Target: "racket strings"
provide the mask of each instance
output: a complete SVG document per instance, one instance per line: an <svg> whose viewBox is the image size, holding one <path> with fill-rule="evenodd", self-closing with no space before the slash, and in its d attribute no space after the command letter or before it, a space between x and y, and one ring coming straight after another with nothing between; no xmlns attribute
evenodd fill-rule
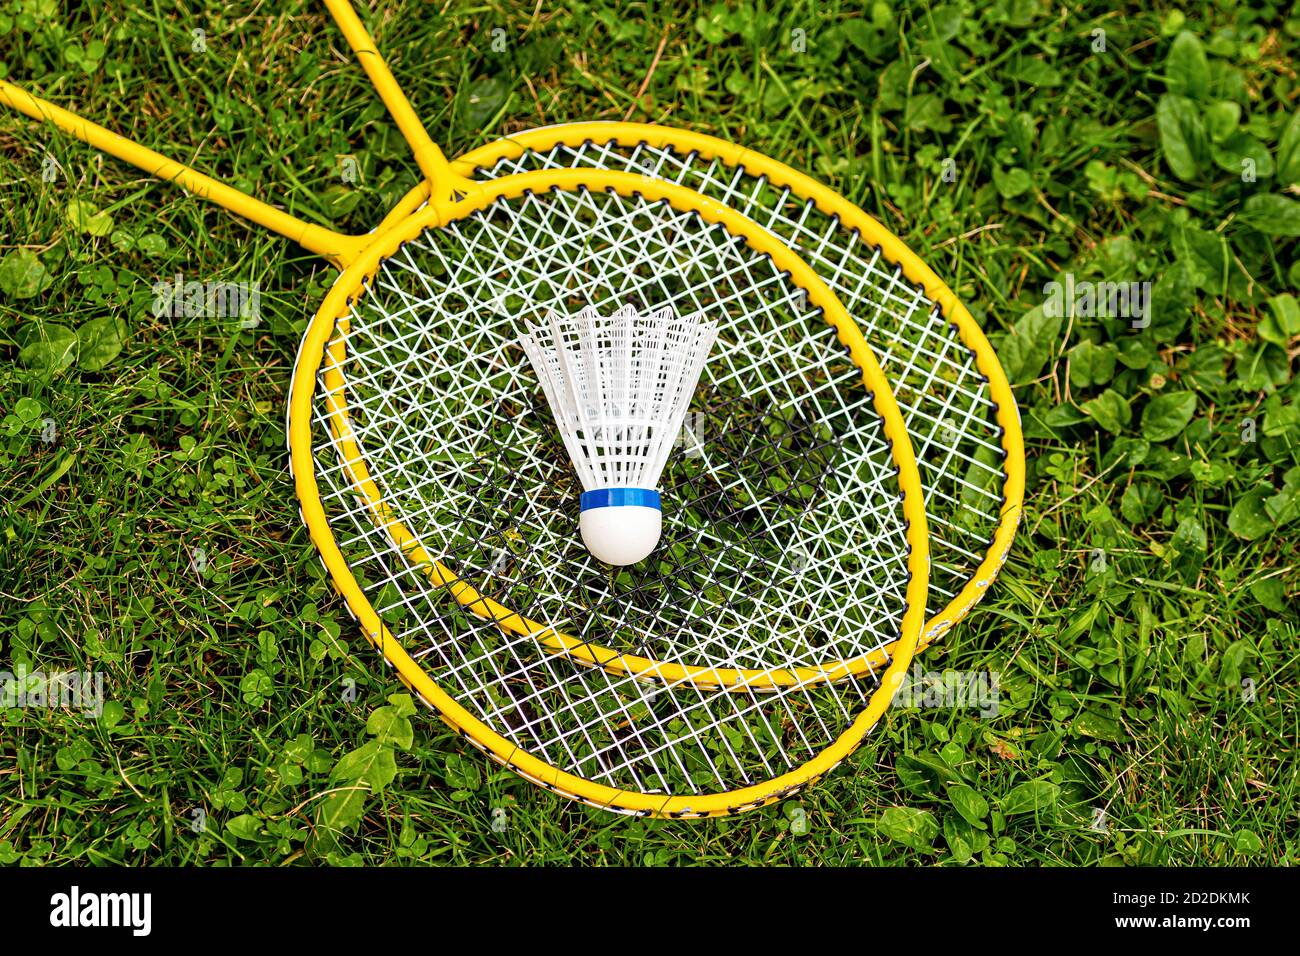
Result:
<svg viewBox="0 0 1300 956"><path fill-rule="evenodd" d="M908 545L888 443L858 370L801 288L725 230L664 204L610 194L555 191L496 205L404 244L384 261L330 341L313 404L315 472L330 528L349 566L392 636L464 707L518 747L567 772L619 788L651 793L707 793L756 783L805 764L843 734L877 690L874 666L831 683L794 683L760 694L669 679L667 667L794 668L879 653L898 636L906 600ZM664 541L645 567L612 572L589 557L576 535L578 482L517 338L527 320L592 304L604 313L628 303L717 321L720 335L692 406L698 416L664 470ZM549 651L543 638L558 631L603 650L640 654L659 662L661 684ZM464 582L480 595L466 607L452 592ZM539 633L527 633L510 612L539 623ZM443 582L435 559L456 577Z"/></svg>
<svg viewBox="0 0 1300 956"><path fill-rule="evenodd" d="M876 684L855 676L833 684L752 695L704 688L688 683L662 687L597 669L574 670L568 658L542 654L534 638L501 630L490 621L456 611L435 593L423 592L427 577L416 567L399 567L366 584L406 585L399 597L375 607L401 645L423 647L417 656L445 688L475 705L476 715L521 748L585 779L646 793L725 791L758 782L799 766L825 748L866 704ZM355 567L388 568L394 554L374 532L348 542L345 550ZM371 548L370 562L355 559L359 547Z"/></svg>
<svg viewBox="0 0 1300 956"><path fill-rule="evenodd" d="M413 363L412 340L429 341L429 335L406 327L419 309L408 297L392 313L399 328L381 337L386 346L391 342L398 354L391 359L397 387L375 388L375 404L380 412L370 424L353 425L360 443L366 446L372 434L401 450L411 452L422 449L428 454L452 458L459 472L455 478L464 479L466 462L498 462L520 454L519 448L538 442L540 433L552 433L554 428L543 409L543 420L514 448L504 448L499 455L479 456L478 451L485 433L483 416L490 413L496 402L517 400L528 404L536 400L536 385L529 379L524 380L507 395L475 394L478 387L471 361L449 361L450 352L445 341L440 345L439 360L455 374L439 375L437 369L418 368L413 375L408 367ZM710 521L691 533L696 545L678 569L698 576L702 570L712 578L723 580L753 572L731 560L726 540L711 533L720 518L724 522L745 518L765 524L770 535L791 532L788 526L810 513L808 506L790 507L790 494L767 489L765 494L756 490L750 476L743 472L722 479L715 468L712 477L706 471L713 466L710 457L700 456L706 468L699 473L700 479L712 478L711 486L702 493L688 494L686 505L693 500L708 505L723 500L724 509L711 508ZM864 472L875 480L865 486L849 473L827 467L823 475L835 476L835 481L827 487L826 504L842 512L841 530L847 529L856 540L849 542L849 550L868 549L877 559L865 566L870 570L901 569L905 560L892 545L885 547L880 543L888 538L877 533L883 519L882 510L896 511L896 502L880 488L881 479L892 481L888 468ZM838 401L848 423L841 430L868 441L880 461L888 450L876 430L878 423L865 404L866 397L851 363L839 359L843 372L839 386L825 374L825 357L837 351L823 346L818 359L827 381L818 387ZM431 379L448 382L446 411L469 415L473 427L454 434L429 436L410 435L409 423L427 418L394 400L394 392L410 390ZM436 522L441 530L477 520L489 536L497 530L488 523L501 515L501 509L477 491L451 492L460 507L451 510L448 521ZM810 541L811 546L793 549L809 581L830 577L830 567L843 561L844 543L828 536ZM726 369L717 373L724 381L740 378L754 380L754 365L771 377L766 368L780 367L780 350L768 348L768 360L740 366L726 353L709 365L712 370L721 360ZM791 386L794 376L787 374L766 382L759 378L756 383L765 392L760 401L779 408L795 395ZM517 336L514 323L507 322L505 333L487 347L493 367L519 366L517 359L501 359L497 349L512 345ZM373 346L349 342L346 351L359 363L381 372L386 367ZM362 452L370 466L372 476L381 481L400 476L420 492L403 461L398 461L392 474L376 474L375 468L384 459L372 451ZM889 584L888 593L901 609L905 572L881 575ZM879 615L864 613L862 625L877 628L876 636L895 636L895 621L882 630ZM349 371L348 380L351 389L378 384L373 373ZM610 597L610 606L617 611L628 598L635 599L644 588L634 586ZM766 333L755 316L743 315L739 319L751 323L743 338L760 340ZM709 643L722 647L734 646L735 635L714 628ZM759 460L755 472L761 484L770 484L774 468ZM545 457L547 480L554 480L553 462L564 460L557 447ZM702 538L717 547L717 557L708 563L707 553L697 547ZM426 477L422 480L426 485L442 481L437 474L420 463L418 468ZM411 269L409 249L391 259L400 268ZM806 465L806 453L785 456L796 471ZM720 435L733 435L738 428L732 416L717 430ZM833 339L833 330L813 319L818 335ZM813 658L824 659L824 651L815 654L810 647L799 663L814 663ZM805 605L816 607L817 594L803 587ZM770 581L764 580L750 591L756 596L769 591ZM570 490L555 502L568 506L575 494ZM785 596L773 610L789 615ZM452 319L472 319L481 327L481 317L453 314ZM503 497L519 500L518 488L509 488ZM785 516L766 505L786 503ZM745 661L749 667L772 666L760 661ZM459 290L452 286L448 299L460 299ZM816 485L804 487L804 496L817 493ZM821 621L834 615L821 606ZM664 482L670 494L677 493L672 481ZM687 480L700 487L689 471L685 472ZM725 401L718 406L724 415L729 408ZM608 620L607 615L597 614L592 621ZM844 403L844 395L851 395L854 405ZM420 519L433 518L426 507ZM385 277L379 277L379 286L388 288ZM791 577L796 586L802 586L800 576ZM400 295L406 295L400 286L391 286ZM747 552L738 549L734 556L744 557ZM500 299L500 293L492 293L488 299ZM807 327L808 319L793 320ZM862 502L850 501L856 494L861 496ZM476 345L484 347L480 332ZM884 591L877 589L871 597L878 597Z"/></svg>
<svg viewBox="0 0 1300 956"><path fill-rule="evenodd" d="M820 502L812 507L777 508L787 497L778 493L761 497L746 474L727 479L714 472L663 484L672 501L699 505L707 523L689 532L695 546L674 569L680 576L703 576L723 591L714 601L695 596L701 611L736 615L735 598L743 591L733 583L748 580L748 600L762 605L769 592L770 575L757 579L729 557L740 556L714 528L748 522L773 542L799 533L800 525L835 520L842 525L841 536L858 549L854 570L862 577L869 600L862 606L873 609L885 591L898 608L903 605L904 561L877 529L895 519L891 475L884 471L868 472L869 480L836 470L828 456L805 493ZM506 460L513 452L471 458L469 441L414 434L409 425L428 412L407 402L399 403L379 398L379 413L351 430L374 480L411 489L422 510L406 512L409 526L434 525L439 535L452 535L470 525L481 530L476 546L502 541L503 529L517 526L547 528L547 548L571 544L571 529L561 522L557 533L553 513L539 525L541 495L552 509L569 510L578 487L563 472L563 451L557 447L538 464L546 482L567 482L572 489L566 494L538 494L522 487L523 474L508 472L498 478L506 484L498 498L520 506L503 510L467 485L457 488L456 479L466 479L471 462ZM780 599L766 605L773 619L780 618L786 633L795 617L811 626L836 621L844 612L827 592L844 583L844 541L821 535L793 545L770 558L774 572L788 571L801 600L791 604L789 594L774 593ZM591 602L592 622L605 620L617 631L629 601L649 612L668 605L674 591L641 581L623 589L606 588ZM724 617L722 626L696 636L697 644L713 646L712 659L730 649L726 666L771 666L748 656ZM456 507L434 511L435 500L423 494L444 481L442 471L425 464L429 457L448 458L452 480L438 494L454 500ZM828 653L821 643L792 658L795 665L814 665ZM556 565L556 588L578 585L579 579ZM525 441L555 445L551 438L529 427ZM808 464L808 449L803 449L790 470L796 474ZM874 615L864 613L861 626L880 628ZM352 390L367 383L363 377L349 376ZM728 415L724 426L731 435L736 432L734 418ZM891 627L876 634L891 641L895 634ZM861 390L855 375L844 385ZM681 624L653 614L667 627ZM775 470L759 465L759 477ZM389 465L385 464L393 451L401 454ZM471 411L470 426L479 424ZM753 440L745 451L754 455ZM387 452L375 450L388 442ZM885 582L873 589L871 581Z"/></svg>
<svg viewBox="0 0 1300 956"><path fill-rule="evenodd" d="M858 234L787 189L715 159L649 144L627 147L607 142L590 141L578 146L558 145L545 152L529 150L516 159L502 159L481 174L496 177L530 170L586 167L635 172L682 185L725 203L788 242L836 292L876 353L907 422L925 489L932 545L932 592L946 604L969 581L980 563L1001 519L1006 466L995 407L974 354L936 304Z"/></svg>

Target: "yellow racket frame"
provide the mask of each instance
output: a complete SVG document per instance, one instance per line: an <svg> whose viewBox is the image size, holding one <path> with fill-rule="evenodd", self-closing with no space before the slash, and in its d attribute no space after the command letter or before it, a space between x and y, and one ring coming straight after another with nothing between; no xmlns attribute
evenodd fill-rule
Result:
<svg viewBox="0 0 1300 956"><path fill-rule="evenodd" d="M929 573L928 533L920 480L913 450L891 389L860 330L818 275L780 240L730 208L679 186L632 174L597 170L538 171L478 184L447 170L449 165L436 146L417 152L423 171L449 186L446 190L425 188L427 201L400 203L372 236L348 236L297 219L194 170L37 97L8 82L0 81L0 101L32 118L47 121L87 143L295 241L343 269L308 327L293 372L289 419L291 465L304 520L332 578L370 640L397 670L400 678L450 724L488 754L539 785L596 806L658 816L695 817L735 813L779 800L812 784L854 750L879 719L903 681L924 625ZM757 785L708 795L666 795L629 792L571 775L518 748L447 695L389 632L352 573L337 544L316 484L311 428L317 373L336 374L341 354L326 345L381 262L426 229L437 228L477 212L499 198L516 198L527 192L581 188L644 196L723 225L792 276L822 313L862 372L897 467L909 548L906 608L891 658L877 662L863 657L846 663L830 677L886 666L866 707L834 742L801 766ZM394 522L358 453L345 461L354 481L407 558L423 565L467 607L502 624L525 628L549 649L607 669L652 670L659 680L758 688L803 680L826 680L829 672L821 668L753 671L675 665L629 657L568 638L491 605L438 561L431 559L407 529ZM372 77L389 75L385 101L401 96L378 55L364 62ZM339 416L334 435L355 450L346 416Z"/></svg>
<svg viewBox="0 0 1300 956"><path fill-rule="evenodd" d="M919 475L899 410L870 349L836 297L802 260L771 234L749 235L756 227L733 210L674 184L645 181L632 174L585 170L553 171L541 181L532 172L485 183L475 195L457 203L440 197L386 231L339 277L307 329L295 368L289 416L291 456L295 483L305 522L329 572L367 636L397 670L403 681L476 745L532 781L561 794L599 806L661 816L694 817L736 813L778 800L812 784L858 746L903 683L924 622L929 566L928 541ZM438 686L392 635L350 570L330 527L316 480L311 431L317 372L322 369L327 392L347 387L334 365L342 357L334 329L348 320L353 301L382 261L422 232L468 216L501 197L513 198L535 189L540 181L559 188L635 189L648 198L697 212L708 221L744 225L752 245L808 284L804 287L862 370L864 385L871 389L897 464L909 545L907 606L895 652L866 708L834 743L797 769L751 787L702 796L655 795L622 791L569 774L530 755L477 719ZM543 645L583 662L626 673L643 666L662 679L726 686L747 679L760 682L779 673L688 667L629 657L585 643L580 646L489 601L425 551L417 538L392 517L343 424L336 432L350 478L409 561L424 566L436 581L449 587L461 604L509 629L535 635ZM332 416L345 406L331 397L325 401ZM664 678L670 665L679 676Z"/></svg>

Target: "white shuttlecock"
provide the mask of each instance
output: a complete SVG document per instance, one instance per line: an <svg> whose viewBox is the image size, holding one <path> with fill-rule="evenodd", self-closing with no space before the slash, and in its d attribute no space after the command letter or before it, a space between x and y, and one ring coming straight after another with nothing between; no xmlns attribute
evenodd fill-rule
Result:
<svg viewBox="0 0 1300 956"><path fill-rule="evenodd" d="M669 307L643 315L628 305L605 319L592 307L570 318L551 313L540 327L531 325L519 339L541 384L583 488L579 528L587 549L598 559L612 565L632 565L649 555L661 537L661 504L657 486L718 330L714 322L677 318Z"/></svg>

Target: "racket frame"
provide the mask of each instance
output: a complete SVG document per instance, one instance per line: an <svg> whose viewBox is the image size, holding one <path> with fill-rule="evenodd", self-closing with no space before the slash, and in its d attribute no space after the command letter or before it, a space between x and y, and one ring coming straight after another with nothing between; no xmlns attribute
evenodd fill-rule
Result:
<svg viewBox="0 0 1300 956"><path fill-rule="evenodd" d="M779 800L812 784L855 749L880 718L904 680L924 622L929 574L928 535L920 479L911 443L889 385L860 330L816 272L777 237L729 207L679 185L634 174L599 170L539 170L463 187L456 173L448 190L432 190L424 183L425 198L411 206L410 196L387 216L379 232L354 238L303 221L1 80L0 101L35 119L51 122L76 138L302 244L343 269L308 327L294 366L288 415L291 467L304 521L329 573L367 637L396 669L400 677L453 727L494 758L542 787L599 807L655 816L692 817L732 814ZM338 548L315 480L311 406L329 340L383 260L423 232L480 212L493 202L553 189L611 190L698 214L708 222L721 224L790 275L832 326L862 374L887 439L897 476L909 547L905 613L889 660L879 653L844 663L845 673L872 673L879 685L846 730L809 760L784 773L746 787L708 794L671 795L630 792L572 775L524 751L483 722L443 691L386 628ZM666 682L698 681L700 685L750 690L824 680L840 674L823 668L744 671L636 660L581 642L593 665L632 673L639 666ZM542 628L538 640L555 651L575 657L575 650L552 629ZM481 596L463 589L457 597L473 611L483 604ZM508 628L513 615L501 608L506 617L488 616ZM423 155L436 170L441 153ZM376 516L386 521L380 496ZM456 590L454 574L447 581Z"/></svg>
<svg viewBox="0 0 1300 956"><path fill-rule="evenodd" d="M866 342L833 293L785 244L730 208L675 184L605 170L564 170L541 178L531 172L483 183L478 193L458 203L434 200L383 233L338 278L307 328L294 369L289 412L292 470L303 519L331 577L366 636L396 670L402 681L435 709L448 724L497 761L543 787L599 807L666 817L701 817L737 813L779 800L811 785L858 747L904 682L924 621L929 566L928 539L918 471L897 405ZM474 214L500 198L516 198L545 182L548 188L634 190L646 198L697 212L708 220L740 227L757 249L802 280L813 304L820 308L863 373L864 386L872 389L896 465L909 542L907 600L900 637L867 705L838 737L809 761L785 773L748 787L704 795L645 794L622 790L567 773L533 756L480 720L445 692L392 634L356 578L336 540L316 480L312 428L318 374L323 369L327 392L346 383L330 380L332 365L342 359L337 331L381 263L422 232ZM524 634L530 622L486 599L427 552L413 534L393 518L367 474L358 469L349 478L409 562L427 567L436 581L449 587L462 605L508 629ZM610 670L631 673L637 662L607 649L594 648L594 654L612 656L582 660L577 648L552 643L553 650ZM698 681L701 686L738 684L746 690L745 680L762 681L765 671L711 682L705 668L683 668L667 682ZM647 660L660 677L679 665ZM346 419L339 419L344 451L349 457ZM561 635L544 628L538 640L556 642ZM332 419L342 406L329 406Z"/></svg>

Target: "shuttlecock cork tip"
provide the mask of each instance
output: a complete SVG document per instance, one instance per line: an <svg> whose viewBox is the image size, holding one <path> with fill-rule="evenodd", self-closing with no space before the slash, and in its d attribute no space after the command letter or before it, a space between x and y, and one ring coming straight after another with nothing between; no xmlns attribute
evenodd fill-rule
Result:
<svg viewBox="0 0 1300 956"><path fill-rule="evenodd" d="M571 317L549 313L544 324L529 327L519 340L541 384L583 488L579 525L583 543L596 558L611 565L632 565L646 558L656 547L662 531L661 504L657 486L716 335L716 324L696 317L677 318L669 307L642 313L627 305L606 319L590 307Z"/></svg>
<svg viewBox="0 0 1300 956"><path fill-rule="evenodd" d="M640 562L651 554L660 539L662 527L662 511L658 491L636 488L615 488L587 491L581 496L580 531L584 544L597 559L611 565L624 566Z"/></svg>

